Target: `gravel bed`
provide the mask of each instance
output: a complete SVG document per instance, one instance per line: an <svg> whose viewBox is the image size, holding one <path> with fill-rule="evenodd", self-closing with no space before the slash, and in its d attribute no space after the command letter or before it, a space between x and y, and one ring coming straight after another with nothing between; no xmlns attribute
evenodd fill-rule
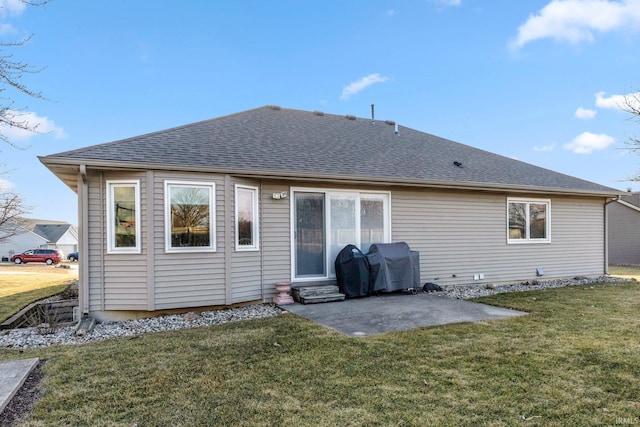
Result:
<svg viewBox="0 0 640 427"><path fill-rule="evenodd" d="M460 299L471 299L500 293L517 292L564 287L568 286L583 285L594 283L617 283L630 281L628 279L608 276L588 277L579 276L571 279L541 280L535 280L524 282L494 285L490 284L484 286L480 285L461 285L449 287L441 292L433 292L446 297Z"/></svg>
<svg viewBox="0 0 640 427"><path fill-rule="evenodd" d="M51 333L44 333L37 327L5 330L0 332L0 348L9 348L22 349L44 347L60 344L69 345L104 340L117 337L129 337L146 333L214 325L236 321L276 316L284 311L272 304L254 304L237 308L217 310L197 313L193 312L176 315L168 315L151 318L131 320L127 321L97 323L93 330L82 336L75 336L76 325L60 327Z"/></svg>
<svg viewBox="0 0 640 427"><path fill-rule="evenodd" d="M97 323L93 330L82 336L75 336L75 325L56 328L53 333L43 333L42 329L36 328L13 329L0 332L0 348L11 348L22 349L42 347L59 344L79 344L119 337L135 336L145 333L212 325L243 320L276 316L284 311L272 304L255 304L238 308L172 315L118 322ZM598 277L576 277L572 279L550 280L536 280L518 283L494 285L460 285L448 287L442 291L431 293L443 297L459 299L471 299L499 293L524 291L555 288L576 285L582 285L599 282L613 283L628 281L627 279L604 276Z"/></svg>

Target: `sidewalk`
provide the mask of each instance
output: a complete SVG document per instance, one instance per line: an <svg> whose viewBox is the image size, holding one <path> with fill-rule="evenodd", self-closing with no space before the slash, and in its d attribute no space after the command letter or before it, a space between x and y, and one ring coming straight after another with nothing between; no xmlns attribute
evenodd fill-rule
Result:
<svg viewBox="0 0 640 427"><path fill-rule="evenodd" d="M13 397L24 383L33 369L37 366L39 359L35 358L30 359L23 359L11 361L0 362L0 415Z"/></svg>

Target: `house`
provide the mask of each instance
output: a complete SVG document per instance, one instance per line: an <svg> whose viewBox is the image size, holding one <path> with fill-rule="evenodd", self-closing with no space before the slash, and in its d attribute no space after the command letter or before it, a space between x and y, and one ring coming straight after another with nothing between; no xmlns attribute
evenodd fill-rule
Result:
<svg viewBox="0 0 640 427"><path fill-rule="evenodd" d="M99 319L146 316L168 310L272 300L276 282L321 283L334 281L334 258L340 249L351 242L366 252L371 243L404 241L420 254L421 279L444 285L496 283L532 279L539 273L549 278L604 274L607 268L605 204L617 197L619 191L385 121L266 106L244 112L122 140L41 157L41 162L78 194L80 245L80 294L81 310Z"/></svg>
<svg viewBox="0 0 640 427"><path fill-rule="evenodd" d="M78 247L78 229L73 225L65 222L39 219L21 218L20 220L4 226L18 231L10 237L0 242L0 256L2 260L8 260L13 254L20 253L30 249L39 248L59 249L65 254L77 251Z"/></svg>
<svg viewBox="0 0 640 427"><path fill-rule="evenodd" d="M608 242L609 252L609 264L614 265L621 265L640 264L640 193L629 192L622 195L621 198L607 205Z"/></svg>

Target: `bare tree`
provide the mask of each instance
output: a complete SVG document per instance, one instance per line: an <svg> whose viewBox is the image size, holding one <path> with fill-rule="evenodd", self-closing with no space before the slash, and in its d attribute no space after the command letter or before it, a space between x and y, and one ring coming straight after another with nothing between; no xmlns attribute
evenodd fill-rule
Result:
<svg viewBox="0 0 640 427"><path fill-rule="evenodd" d="M640 122L640 91L623 96L623 102L618 107L631 115L630 119ZM640 138L632 136L625 141L626 149L637 154L640 154ZM640 172L638 172L625 180L628 181L636 182L640 181Z"/></svg>
<svg viewBox="0 0 640 427"><path fill-rule="evenodd" d="M26 107L15 107L15 103L11 98L7 91L12 90L36 99L45 99L41 92L30 89L21 81L26 74L33 74L41 72L42 68L36 67L20 60L15 59L13 51L17 48L26 45L32 37L32 35L19 41L11 42L0 42L0 140L14 147L17 147L2 130L7 127L38 133L38 124L29 121L26 111ZM37 2L26 0L18 0L22 3L29 6L41 6L47 3L48 0ZM5 7L0 4L0 8Z"/></svg>
<svg viewBox="0 0 640 427"><path fill-rule="evenodd" d="M631 94L624 96L622 104L620 107L622 110L632 115L631 119L640 122L640 92L636 92ZM640 152L640 138L634 137L630 137L626 143L628 149L637 153Z"/></svg>
<svg viewBox="0 0 640 427"><path fill-rule="evenodd" d="M23 232L24 230L22 226L24 215L30 213L30 207L25 206L24 202L18 195L8 191L4 191L0 190L0 243L1 243Z"/></svg>

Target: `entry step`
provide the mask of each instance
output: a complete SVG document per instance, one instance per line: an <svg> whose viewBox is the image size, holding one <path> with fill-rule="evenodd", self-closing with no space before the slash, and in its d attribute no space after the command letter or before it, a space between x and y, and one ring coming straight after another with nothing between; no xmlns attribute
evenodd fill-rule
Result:
<svg viewBox="0 0 640 427"><path fill-rule="evenodd" d="M304 304L322 303L325 302L341 301L345 299L345 295L339 292L338 286L332 285L315 285L311 286L298 286L292 287L292 295L295 301Z"/></svg>

